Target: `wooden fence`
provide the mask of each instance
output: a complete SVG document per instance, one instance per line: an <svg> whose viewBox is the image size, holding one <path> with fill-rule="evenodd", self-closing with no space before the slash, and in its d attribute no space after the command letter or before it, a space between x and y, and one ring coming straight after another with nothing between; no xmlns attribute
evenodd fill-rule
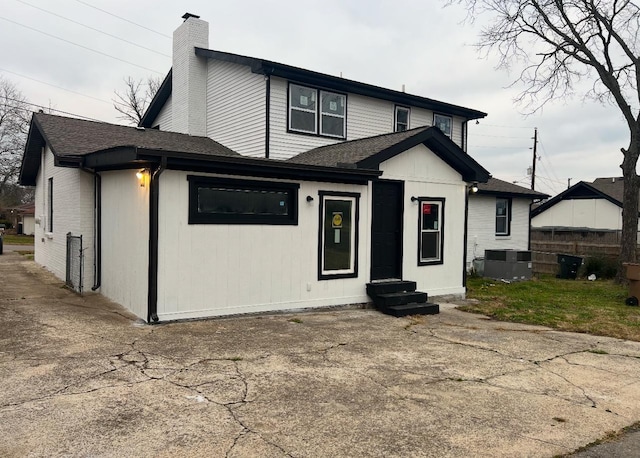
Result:
<svg viewBox="0 0 640 458"><path fill-rule="evenodd" d="M620 246L616 244L606 244L588 243L575 241L571 242L557 242L559 241L548 242L536 241L532 240L531 245L534 274L554 274L558 272L557 254L565 254L579 256L584 258L593 257L605 258L615 260L619 254ZM640 258L640 250L637 253Z"/></svg>

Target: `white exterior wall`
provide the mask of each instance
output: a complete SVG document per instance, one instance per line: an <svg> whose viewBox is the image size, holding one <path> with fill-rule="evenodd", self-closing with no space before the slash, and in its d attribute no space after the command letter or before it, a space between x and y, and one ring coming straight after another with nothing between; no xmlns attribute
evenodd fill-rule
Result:
<svg viewBox="0 0 640 458"><path fill-rule="evenodd" d="M340 140L325 137L287 132L288 102L288 80L274 77L271 80L270 109L270 157L277 159L286 159L310 149L339 142ZM393 102L352 94L347 94L347 140L351 140L393 132L394 128L395 106ZM433 112L425 109L411 107L410 128L433 125ZM452 117L452 138L458 145L462 145L462 118Z"/></svg>
<svg viewBox="0 0 640 458"><path fill-rule="evenodd" d="M168 320L219 315L337 305L370 302L364 287L370 276L368 256L370 242L369 196L367 186L306 182L301 182L298 197L298 226L270 225L188 224L189 185L186 172L165 171L160 179L158 302L158 315L161 320ZM319 190L361 193L359 227L358 278L318 280L318 246ZM315 198L310 204L306 200L307 195Z"/></svg>
<svg viewBox="0 0 640 458"><path fill-rule="evenodd" d="M463 267L464 213L466 192L466 184L458 173L423 145L419 145L382 163L379 169L383 171L382 179L405 180L403 235L403 279L417 281L418 290L426 292L431 296L454 295L464 296L465 290L463 283ZM418 230L419 206L410 200L412 196L419 197L445 198L444 209L444 236L443 264L418 266Z"/></svg>
<svg viewBox="0 0 640 458"><path fill-rule="evenodd" d="M243 155L255 157L265 157L266 115L266 81L263 75L252 73L250 67L243 65L208 59L207 100L207 136Z"/></svg>
<svg viewBox="0 0 640 458"><path fill-rule="evenodd" d="M496 196L486 195L470 195L469 200L467 242L467 269L471 268L474 258L483 257L485 249L504 249L527 250L529 239L529 207L531 200L520 198L512 198L511 232L509 236L503 236L495 235Z"/></svg>
<svg viewBox="0 0 640 458"><path fill-rule="evenodd" d="M159 130L172 131L172 96L170 95L156 118L152 123L152 127L159 126Z"/></svg>
<svg viewBox="0 0 640 458"><path fill-rule="evenodd" d="M93 248L94 206L94 200L93 175L75 168L54 167L54 156L47 146L41 158L41 163L36 182L35 215L39 223L35 225L34 238L35 261L54 273L59 279L66 280L66 235L70 232L75 236L82 235L84 255L83 286L85 290L90 288L93 284L94 278L93 272L94 252ZM53 177L53 232L48 232L49 223L48 219L48 180Z"/></svg>
<svg viewBox="0 0 640 458"><path fill-rule="evenodd" d="M26 235L34 235L35 231L35 217L30 215L27 215L23 216L23 234Z"/></svg>
<svg viewBox="0 0 640 458"><path fill-rule="evenodd" d="M135 174L138 170L125 170L122 171L103 172L101 189L102 211L101 217L102 223L102 269L100 293L112 300L121 304L146 321L147 315L149 218L149 175L144 178L145 187L141 186Z"/></svg>
<svg viewBox="0 0 640 458"><path fill-rule="evenodd" d="M604 199L572 199L570 200L562 200L541 213L532 218L532 227L573 227L603 229L622 230L622 209L616 205Z"/></svg>

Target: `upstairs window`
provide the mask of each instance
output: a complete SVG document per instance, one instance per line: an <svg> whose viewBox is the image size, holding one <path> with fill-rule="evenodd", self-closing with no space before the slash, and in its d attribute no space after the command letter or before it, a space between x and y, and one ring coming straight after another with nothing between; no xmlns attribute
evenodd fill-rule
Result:
<svg viewBox="0 0 640 458"><path fill-rule="evenodd" d="M434 126L439 128L444 134L450 138L452 137L452 118L449 116L438 114L434 114Z"/></svg>
<svg viewBox="0 0 640 458"><path fill-rule="evenodd" d="M288 131L339 138L342 139L346 138L346 95L303 86L294 84L289 84L289 116Z"/></svg>
<svg viewBox="0 0 640 458"><path fill-rule="evenodd" d="M400 132L405 131L409 129L410 109L405 107L395 106L395 132Z"/></svg>
<svg viewBox="0 0 640 458"><path fill-rule="evenodd" d="M505 198L496 198L496 215L495 234L501 236L506 236L510 235L511 211L511 199Z"/></svg>

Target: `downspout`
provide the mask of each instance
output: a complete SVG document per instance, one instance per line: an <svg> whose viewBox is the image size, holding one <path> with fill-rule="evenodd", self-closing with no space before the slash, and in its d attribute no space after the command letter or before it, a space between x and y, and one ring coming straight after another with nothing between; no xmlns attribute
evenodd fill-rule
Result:
<svg viewBox="0 0 640 458"><path fill-rule="evenodd" d="M266 118L265 133L265 158L269 158L270 152L269 153L270 141L270 75L265 73L266 85L266 98L265 102L266 108L265 120Z"/></svg>
<svg viewBox="0 0 640 458"><path fill-rule="evenodd" d="M163 156L159 165L151 174L150 180L149 201L149 252L148 275L148 306L147 323L157 323L159 320L157 313L158 259L159 246L158 239L158 220L159 198L159 177L166 168L167 162L166 156Z"/></svg>
<svg viewBox="0 0 640 458"><path fill-rule="evenodd" d="M469 195L469 190L467 185L465 185L465 209L464 226L463 249L463 256L462 285L465 289L465 293L466 295L467 272L467 248L468 226L468 217Z"/></svg>
<svg viewBox="0 0 640 458"><path fill-rule="evenodd" d="M93 266L93 271L94 283L90 290L95 291L100 288L101 284L101 176L93 169L88 169L81 165L81 170L82 170L93 175L94 181L94 217L93 240L94 257Z"/></svg>

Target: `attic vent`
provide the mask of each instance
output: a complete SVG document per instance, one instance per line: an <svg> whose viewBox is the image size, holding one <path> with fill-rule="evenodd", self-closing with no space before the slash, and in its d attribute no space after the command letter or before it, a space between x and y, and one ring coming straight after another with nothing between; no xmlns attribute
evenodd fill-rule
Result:
<svg viewBox="0 0 640 458"><path fill-rule="evenodd" d="M616 181L615 177L612 177L612 183L615 183L615 179Z"/></svg>

